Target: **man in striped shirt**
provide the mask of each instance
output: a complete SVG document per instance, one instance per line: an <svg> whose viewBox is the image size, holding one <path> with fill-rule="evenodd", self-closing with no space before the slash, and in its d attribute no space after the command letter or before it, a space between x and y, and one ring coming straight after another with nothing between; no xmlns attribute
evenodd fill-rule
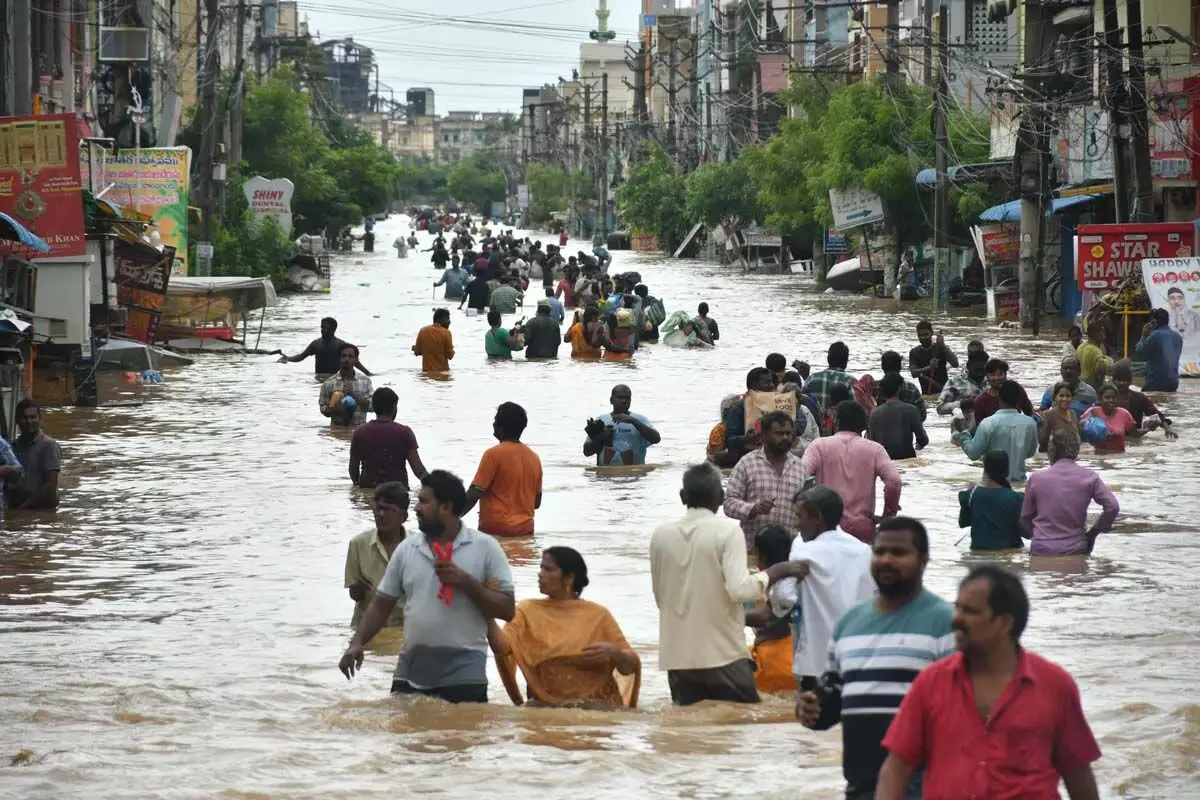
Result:
<svg viewBox="0 0 1200 800"><path fill-rule="evenodd" d="M952 606L923 587L923 573L929 558L928 536L925 527L915 519L894 516L881 522L874 539L871 572L879 591L878 596L851 608L835 625L829 653L829 669L815 689L802 686L796 706L797 718L808 727L824 731L841 721L843 732L843 772L847 782L846 800L872 800L880 770L887 754L881 743L912 682L923 668L955 651L955 638L951 628ZM910 782L905 800L920 800L922 772L917 771Z"/></svg>

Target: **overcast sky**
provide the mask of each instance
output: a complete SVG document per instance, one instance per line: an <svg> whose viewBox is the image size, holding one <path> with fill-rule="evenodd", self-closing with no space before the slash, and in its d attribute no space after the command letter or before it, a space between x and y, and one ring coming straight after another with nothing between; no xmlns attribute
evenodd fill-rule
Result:
<svg viewBox="0 0 1200 800"><path fill-rule="evenodd" d="M319 40L350 37L374 50L379 61L382 84L392 87L398 101L408 88L426 86L435 89L435 111L440 115L452 110L515 111L521 107L521 89L555 82L559 76L569 79L572 68L578 65L579 44L588 42L588 32L596 27L597 0L442 0L420 4L413 0L298 0L301 19L307 17L311 34ZM609 0L609 27L617 32L617 41L635 38L642 0Z"/></svg>

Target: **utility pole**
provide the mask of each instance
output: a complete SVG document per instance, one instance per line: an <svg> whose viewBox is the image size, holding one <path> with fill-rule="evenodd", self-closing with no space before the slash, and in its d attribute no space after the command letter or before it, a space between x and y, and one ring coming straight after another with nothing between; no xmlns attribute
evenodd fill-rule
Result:
<svg viewBox="0 0 1200 800"><path fill-rule="evenodd" d="M706 81L704 88L705 98L705 127L704 150L704 158L707 163L713 160L712 110L712 105L711 84Z"/></svg>
<svg viewBox="0 0 1200 800"><path fill-rule="evenodd" d="M584 159L589 171L590 187L589 193L593 193L597 182L593 135L591 124L591 84L584 84L583 149ZM580 218L580 235L585 235L584 219Z"/></svg>
<svg viewBox="0 0 1200 800"><path fill-rule="evenodd" d="M1117 223L1129 222L1132 196L1132 178L1130 174L1129 145L1130 126L1127 111L1127 97L1123 72L1122 39L1116 0L1103 0L1103 13L1105 36L1104 56L1106 69L1107 97L1113 156L1114 193Z"/></svg>
<svg viewBox="0 0 1200 800"><path fill-rule="evenodd" d="M900 89L899 48L899 0L887 0L886 19L886 36L887 50L886 81L889 92L894 96L898 94ZM939 56L939 69L945 69L941 65L941 56ZM943 34L939 31L939 46Z"/></svg>
<svg viewBox="0 0 1200 800"><path fill-rule="evenodd" d="M932 6L933 0L921 0L924 20L924 38L923 83L926 88L932 85L933 67L933 54L932 50L933 36L933 13Z"/></svg>
<svg viewBox="0 0 1200 800"><path fill-rule="evenodd" d="M935 257L934 290L936 309L940 312L945 311L948 303L948 280L950 272L950 259L948 229L948 153L949 147L946 114L946 97L948 89L948 32L947 9L944 3L939 7L938 22L938 66L936 82L934 111L935 117L935 158L936 182L934 223L935 229ZM892 32L891 23L896 0L889 0L889 57L891 57ZM890 78L892 63L888 64Z"/></svg>
<svg viewBox="0 0 1200 800"><path fill-rule="evenodd" d="M1042 275L1045 240L1045 215L1049 185L1050 141L1044 78L1034 70L1024 75L1024 95L1030 98L1020 125L1015 164L1021 201L1020 218L1019 297L1019 313L1022 326L1032 328L1036 335L1039 330L1041 299L1043 294ZM1039 5L1027 4L1025 20L1024 64L1052 63L1054 43L1051 36L1050 10Z"/></svg>
<svg viewBox="0 0 1200 800"><path fill-rule="evenodd" d="M673 38L669 40L669 54L668 115L668 151L674 164L677 152L676 131L676 74L678 67L678 61L677 40Z"/></svg>
<svg viewBox="0 0 1200 800"><path fill-rule="evenodd" d="M14 114L12 106L14 92L13 75L12 31L13 25L12 13L13 9L11 0L0 0L0 116L10 116Z"/></svg>
<svg viewBox="0 0 1200 800"><path fill-rule="evenodd" d="M33 112L32 97L33 77L32 73L31 18L32 17L30 0L8 0L8 12L11 16L11 26L6 26L11 44L11 85L13 90L10 102L11 111L15 115L27 115ZM50 17L45 15L44 20L48 21ZM5 59L9 58L6 48Z"/></svg>
<svg viewBox="0 0 1200 800"><path fill-rule="evenodd" d="M245 24L247 13L245 0L238 0L236 11L235 70L234 78L235 86L235 99L230 124L230 162L235 165L241 161L242 155L245 97L245 77L244 55Z"/></svg>
<svg viewBox="0 0 1200 800"><path fill-rule="evenodd" d="M1131 127L1131 143L1135 189L1131 220L1143 222L1153 221L1155 214L1155 202L1150 152L1143 39L1142 0L1126 0L1127 32L1129 52L1129 97L1128 104ZM1194 7L1193 18L1198 11Z"/></svg>
<svg viewBox="0 0 1200 800"><path fill-rule="evenodd" d="M221 133L221 126L217 119L216 89L219 70L219 51L217 45L220 26L219 0L205 0L205 14L207 30L203 47L202 96L202 113L201 122L203 129L199 158L196 169L203 211L200 236L198 241L197 270L199 275L209 275L211 270L211 257L203 257L200 248L211 248L213 217L217 198L214 183L215 156L217 149L217 139Z"/></svg>
<svg viewBox="0 0 1200 800"><path fill-rule="evenodd" d="M606 70L601 76L601 123L600 146L600 226L599 231L602 236L607 236L608 176L608 74Z"/></svg>

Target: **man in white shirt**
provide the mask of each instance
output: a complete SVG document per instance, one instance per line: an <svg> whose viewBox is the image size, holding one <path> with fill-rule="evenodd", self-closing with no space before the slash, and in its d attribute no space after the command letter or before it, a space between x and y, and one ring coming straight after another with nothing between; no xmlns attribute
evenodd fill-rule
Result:
<svg viewBox="0 0 1200 800"><path fill-rule="evenodd" d="M715 516L724 499L720 473L710 463L690 467L685 473L680 497L688 511L681 519L658 526L651 537L650 555L653 590L660 613L659 667L667 671L673 703L687 706L707 699L749 703L759 702L744 632L744 604L760 600L770 583L770 573L749 574L744 536L735 520ZM780 575L797 573L783 570Z"/></svg>
<svg viewBox="0 0 1200 800"><path fill-rule="evenodd" d="M801 580L785 577L770 590L771 607L778 613L787 609L792 611L793 671L799 691L811 691L827 668L829 647L834 626L848 609L875 596L876 586L870 572L872 548L839 527L844 504L835 490L823 486L815 486L797 494L794 504L799 532L790 552L791 563L807 562L807 575ZM782 572L786 565L777 565Z"/></svg>

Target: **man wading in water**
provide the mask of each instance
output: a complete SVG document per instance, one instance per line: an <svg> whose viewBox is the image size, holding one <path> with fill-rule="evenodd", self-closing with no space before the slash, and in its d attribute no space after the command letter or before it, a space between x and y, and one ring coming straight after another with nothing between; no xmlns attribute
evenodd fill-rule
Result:
<svg viewBox="0 0 1200 800"><path fill-rule="evenodd" d="M466 513L466 490L461 480L448 472L437 470L425 475L415 511L422 536L408 536L397 546L359 626L338 666L349 680L364 661L364 648L384 625L398 600L403 599L405 635L392 686L393 694L422 694L454 703L487 701L486 659L488 650L487 627L488 619L512 620L516 612L510 564L494 538L463 526L461 516Z"/></svg>

